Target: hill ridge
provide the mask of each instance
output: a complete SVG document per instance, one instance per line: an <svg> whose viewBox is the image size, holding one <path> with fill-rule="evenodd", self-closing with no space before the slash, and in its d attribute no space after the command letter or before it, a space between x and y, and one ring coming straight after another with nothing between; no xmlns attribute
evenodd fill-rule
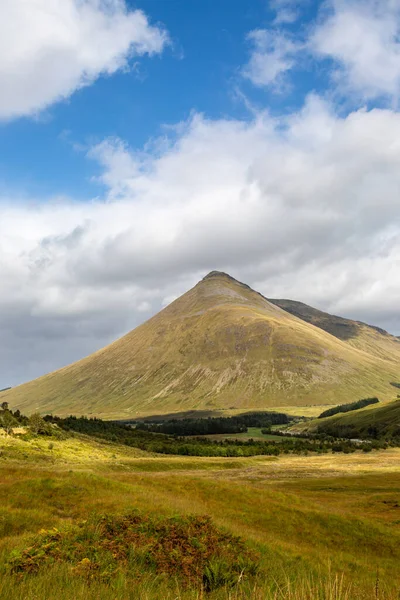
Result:
<svg viewBox="0 0 400 600"><path fill-rule="evenodd" d="M296 300L285 299L267 298L270 302L277 305L281 307L286 306L285 310L305 320L304 315L301 311L290 310L290 303L294 306L301 307L327 317L339 320L342 322L351 323L355 323L359 325L367 326L383 335L387 335L389 336L396 337L398 336L393 336L386 330L380 327L372 325L368 323L358 320L346 318L340 316L335 314L331 314L321 310L312 307L306 303Z"/></svg>

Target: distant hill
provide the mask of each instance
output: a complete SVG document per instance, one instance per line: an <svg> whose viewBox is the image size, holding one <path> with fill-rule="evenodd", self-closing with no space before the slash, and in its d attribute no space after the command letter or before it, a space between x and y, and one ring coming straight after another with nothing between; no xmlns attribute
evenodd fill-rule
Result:
<svg viewBox="0 0 400 600"><path fill-rule="evenodd" d="M43 413L96 415L106 418L132 418L145 415L199 410L214 411L220 409L266 409L270 407L344 403L360 398L378 395L383 400L393 398L395 390L389 383L400 379L400 340L376 328L323 313L305 305L287 300L268 300L246 285L221 272L212 272L190 290L152 318L112 344L69 366L1 394L1 399L26 414L38 410Z"/></svg>
<svg viewBox="0 0 400 600"><path fill-rule="evenodd" d="M341 340L348 342L351 346L378 356L386 356L390 348L398 346L400 349L400 338L391 335L381 328L356 321L329 314L309 306L301 302L282 299L267 299L272 303L293 315L327 332Z"/></svg>
<svg viewBox="0 0 400 600"><path fill-rule="evenodd" d="M343 437L363 439L370 439L395 438L400 440L400 399L383 405L374 405L364 409L336 415L331 417L311 422L307 427L308 430L323 433L337 437Z"/></svg>

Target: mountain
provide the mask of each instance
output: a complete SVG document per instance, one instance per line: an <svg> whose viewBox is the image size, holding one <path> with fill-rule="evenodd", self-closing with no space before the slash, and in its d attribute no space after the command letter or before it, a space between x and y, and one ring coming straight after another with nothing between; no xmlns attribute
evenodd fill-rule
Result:
<svg viewBox="0 0 400 600"><path fill-rule="evenodd" d="M349 322L349 332L338 337L332 329L328 330L325 319L336 319L308 307L288 301L270 300L224 273L212 272L194 287L152 318L112 344L69 366L2 393L0 399L28 414L34 411L59 414L97 415L107 418L131 418L137 416L193 410L244 409L266 409L270 407L342 403L373 395L385 399L393 398L394 389L389 383L400 379L400 340L367 325Z"/></svg>

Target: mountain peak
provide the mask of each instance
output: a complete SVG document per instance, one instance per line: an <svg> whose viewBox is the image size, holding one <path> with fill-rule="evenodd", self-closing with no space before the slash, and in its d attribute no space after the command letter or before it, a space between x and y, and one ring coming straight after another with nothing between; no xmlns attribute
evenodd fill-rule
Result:
<svg viewBox="0 0 400 600"><path fill-rule="evenodd" d="M210 272L203 278L203 281L211 278L220 277L224 277L230 280L235 281L237 281L235 279L225 272L214 270Z"/></svg>
<svg viewBox="0 0 400 600"><path fill-rule="evenodd" d="M244 290L246 290L257 296L264 301L268 302L268 299L258 292L257 292L252 288L248 285L236 279L227 273L220 271L214 270L209 273L202 279L200 283L215 279L221 280L225 280L225 283L231 284L228 286L232 288L232 283L236 287L238 286Z"/></svg>

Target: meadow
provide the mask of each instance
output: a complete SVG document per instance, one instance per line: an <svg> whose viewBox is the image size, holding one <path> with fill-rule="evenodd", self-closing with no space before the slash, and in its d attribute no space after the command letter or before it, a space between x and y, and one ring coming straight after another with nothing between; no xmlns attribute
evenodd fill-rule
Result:
<svg viewBox="0 0 400 600"><path fill-rule="evenodd" d="M247 432L232 434L213 434L206 436L208 439L215 440L231 439L238 440L260 439L266 441L270 440L275 441L280 441L283 439L277 435L269 434L262 434L262 428L254 427L249 427Z"/></svg>
<svg viewBox="0 0 400 600"><path fill-rule="evenodd" d="M281 442L285 440L282 436L271 434L266 433L262 433L262 428L256 427L249 427L247 431L242 433L224 434L212 434L204 436L206 438L210 440L218 441L227 440L257 440L268 441ZM295 438L298 439L303 439L301 438Z"/></svg>
<svg viewBox="0 0 400 600"><path fill-rule="evenodd" d="M237 458L177 457L156 455L75 434L61 441L38 436L29 439L7 436L0 437L0 600L66 599L107 600L175 598L255 599L392 600L399 598L400 522L400 450L395 448L367 453ZM134 510L155 519L174 517L183 520L189 515L209 516L217 530L241 538L249 551L257 556L258 572L240 572L237 579L208 592L200 585L187 586L179 575L169 576L150 565L137 562L128 569L117 569L109 579L91 578L67 561L53 560L35 572L11 572L12 559L35 547L38 535L51 536L55 528L70 538L78 525L102 517L118 519ZM38 552L48 552L42 543Z"/></svg>

